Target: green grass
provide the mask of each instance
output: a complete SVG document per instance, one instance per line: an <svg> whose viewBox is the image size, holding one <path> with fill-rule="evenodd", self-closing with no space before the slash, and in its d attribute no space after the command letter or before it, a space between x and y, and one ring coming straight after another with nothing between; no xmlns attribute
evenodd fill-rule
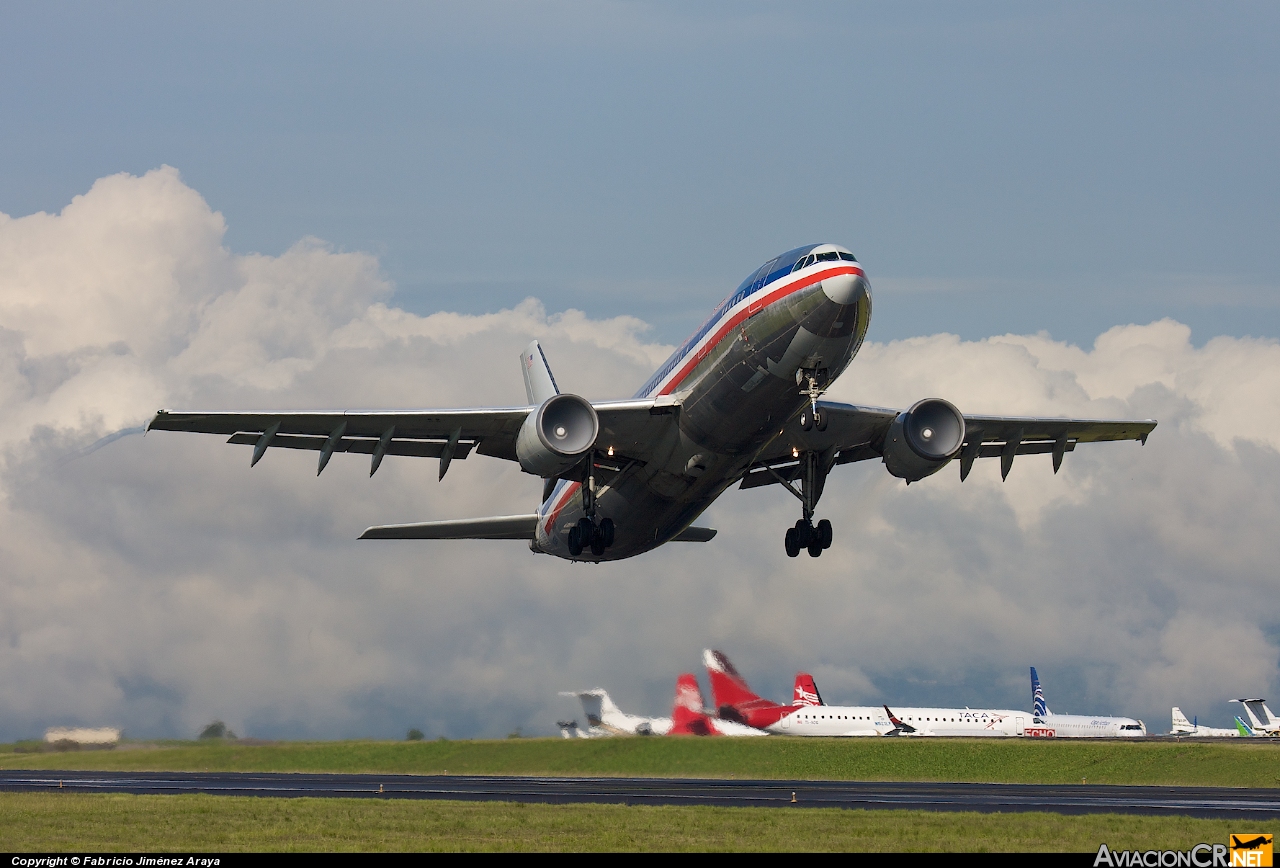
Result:
<svg viewBox="0 0 1280 868"><path fill-rule="evenodd" d="M196 795L154 796L54 793L0 793L0 849L10 852L125 851L283 851L561 850L654 851L693 850L945 851L954 852L1012 851L1095 852L1103 841L1113 849L1187 849L1199 842L1226 843L1228 834L1257 830L1246 823L1191 818L1103 815L1067 816L1043 813L990 814L816 809L569 805L356 799L281 799Z"/></svg>
<svg viewBox="0 0 1280 868"><path fill-rule="evenodd" d="M215 741L120 745L117 749L47 753L16 753L12 745L0 746L0 768L156 771L262 771L431 774L596 775L679 777L1057 783L1147 784L1280 787L1280 744L1249 740L1118 742L1091 742L1087 740L950 739L774 739L619 738L594 740L516 739L493 741L378 742L288 742L252 745Z"/></svg>

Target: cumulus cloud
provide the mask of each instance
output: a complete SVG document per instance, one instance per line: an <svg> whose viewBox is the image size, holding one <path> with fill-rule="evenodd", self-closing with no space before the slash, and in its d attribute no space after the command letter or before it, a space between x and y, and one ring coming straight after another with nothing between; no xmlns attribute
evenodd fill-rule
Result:
<svg viewBox="0 0 1280 868"><path fill-rule="evenodd" d="M486 316L400 311L375 258L304 239L279 256L233 254L223 244L225 221L171 168L104 178L56 215L0 216L0 556L0 738L26 737L55 724L118 725L134 735L190 735L215 716L255 736L397 736L410 726L453 736L549 731L570 709L555 691L603 684L625 705L648 714L668 711L676 673L696 668L702 646L723 646L762 690L782 698L797 667L816 672L827 701L1030 705L1025 666L1038 665L1055 709L1140 714L1160 730L1173 703L1209 722L1229 720L1228 697L1275 690L1280 637L1274 530L1280 519L1280 348L1275 341L1218 338L1196 348L1185 325L1170 321L1115 327L1085 349L1031 334L966 342L947 334L867 346L833 391L833 398L895 406L937 394L972 412L1159 418L1151 443L1081 447L1054 477L1047 456L1021 457L1004 484L993 461L981 462L962 486L953 467L909 489L872 463L837 469L819 510L837 526L836 545L819 560L784 558L781 532L796 518L793 498L775 488L729 493L705 517L722 532L711 545L675 545L621 564L582 567L531 554L521 543L370 543L354 539L366 524L513 512L535 504L540 483L505 463L473 457L437 484L435 463L390 457L374 479L356 456L338 456L318 479L313 455L276 450L251 471L248 450L196 435L127 436L86 454L99 438L142 423L159 406L237 409L510 405L524 400L516 357L532 336L542 340L562 387L596 398L630 395L671 349L648 340L640 320L547 312L535 299Z"/></svg>

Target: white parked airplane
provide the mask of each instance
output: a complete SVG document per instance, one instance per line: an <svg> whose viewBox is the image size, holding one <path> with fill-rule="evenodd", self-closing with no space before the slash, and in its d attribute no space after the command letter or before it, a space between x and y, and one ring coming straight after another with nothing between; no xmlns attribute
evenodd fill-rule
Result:
<svg viewBox="0 0 1280 868"><path fill-rule="evenodd" d="M1252 699L1236 699L1230 701L1241 703L1249 720L1246 722L1237 717L1238 723L1246 727L1250 736L1280 737L1280 721L1268 708L1264 699L1256 698Z"/></svg>
<svg viewBox="0 0 1280 868"><path fill-rule="evenodd" d="M1028 718L1026 713L1013 710L937 708L901 708L896 715L886 706L841 707L824 705L815 681L805 673L797 674L792 705L774 703L755 694L722 651L704 650L704 659L719 717L783 735L845 737L870 736L959 736L976 737L1021 735Z"/></svg>
<svg viewBox="0 0 1280 868"><path fill-rule="evenodd" d="M558 695L578 698L581 702L588 725L586 730L577 730L578 736L590 738L623 735L664 735L671 729L672 720L665 717L645 717L624 713L611 699L604 689L596 688L590 690L562 692ZM566 729L565 723L561 723L562 730Z"/></svg>
<svg viewBox="0 0 1280 868"><path fill-rule="evenodd" d="M253 446L252 466L272 447L319 451L318 474L336 452L369 454L371 476L387 454L438 458L441 478L454 458L465 459L471 452L512 461L544 480L541 506L529 514L370 527L363 539L520 539L535 552L594 562L632 557L672 541L709 541L717 531L691 525L731 485L745 488L781 484L801 502L802 517L785 534L786 553L793 558L803 549L816 558L833 542L830 520L812 521L829 472L839 464L880 459L889 473L909 483L923 479L958 458L962 481L978 457L999 457L1004 478L1017 455L1051 453L1054 471L1078 443L1108 440L1145 440L1157 422L965 415L945 400L929 397L904 410L826 402L820 397L851 362L863 342L871 318L871 294L864 270L849 251L834 244L811 244L782 253L755 270L629 400L591 401L561 391L536 340L521 356L528 405L519 407L440 410L299 412L157 412L147 429L222 434L232 443Z"/></svg>
<svg viewBox="0 0 1280 868"><path fill-rule="evenodd" d="M571 692L561 692L560 695L577 697L581 701L588 725L586 731L579 728L575 721L559 721L563 737L597 738L624 735L667 735L673 733L673 717L644 717L625 713L613 702L606 691L600 688L590 690ZM701 706L701 695L693 676L682 676L677 682L674 707L681 725L675 729L679 734L698 734L696 724L691 727L691 718L706 716L715 735L736 736L757 736L768 734L732 721L723 721L711 718Z"/></svg>
<svg viewBox="0 0 1280 868"><path fill-rule="evenodd" d="M1172 727L1169 735L1197 737L1236 737L1240 735L1238 729L1216 728L1198 725L1198 719L1194 721L1189 721L1179 707L1172 707Z"/></svg>
<svg viewBox="0 0 1280 868"><path fill-rule="evenodd" d="M1146 735L1145 725L1142 721L1128 718L1063 714L1054 714L1047 706L1044 693L1035 667L1030 667L1033 698L1033 722L1026 729L1025 735L1032 737L1078 738L1085 737L1141 737Z"/></svg>

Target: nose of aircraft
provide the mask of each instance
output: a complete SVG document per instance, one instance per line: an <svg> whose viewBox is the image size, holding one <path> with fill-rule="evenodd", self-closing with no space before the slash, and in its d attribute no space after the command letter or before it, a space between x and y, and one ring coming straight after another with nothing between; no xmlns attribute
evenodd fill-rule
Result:
<svg viewBox="0 0 1280 868"><path fill-rule="evenodd" d="M823 291L831 301L841 305L852 305L863 295L867 293L869 287L863 275L857 274L843 274L827 278L822 283Z"/></svg>

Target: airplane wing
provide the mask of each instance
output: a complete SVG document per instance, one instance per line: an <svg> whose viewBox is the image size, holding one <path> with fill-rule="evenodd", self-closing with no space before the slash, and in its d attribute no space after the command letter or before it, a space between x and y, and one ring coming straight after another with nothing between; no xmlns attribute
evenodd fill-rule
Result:
<svg viewBox="0 0 1280 868"><path fill-rule="evenodd" d="M319 474L335 452L372 455L370 476L377 470L384 455L440 458L442 478L452 458L465 459L471 452L516 461L515 441L523 421L536 408L527 407L374 412L359 411L215 412L158 411L146 429L227 435L229 443L255 446L251 464L256 464L269 447L320 451ZM673 422L674 403L666 398L592 403L601 424L597 441L602 451L612 447L614 457L644 461L648 444L658 441Z"/></svg>
<svg viewBox="0 0 1280 868"><path fill-rule="evenodd" d="M418 523L376 526L366 529L359 539L472 539L495 540L501 539L534 540L539 515L533 514L469 519L435 521Z"/></svg>
<svg viewBox="0 0 1280 868"><path fill-rule="evenodd" d="M826 417L824 429L804 430L799 420L791 420L744 474L740 487L747 488L795 481L803 471L799 456L807 452L822 455L826 471L839 464L882 458L888 430L901 410L819 401L819 412ZM957 455L962 479L966 478L976 458L1001 457L1002 476L1007 476L1015 455L1051 453L1056 473L1065 452L1073 451L1078 443L1118 440L1136 440L1144 442L1157 423L1153 420L1112 421L1058 417L1016 417L965 415L965 439Z"/></svg>

